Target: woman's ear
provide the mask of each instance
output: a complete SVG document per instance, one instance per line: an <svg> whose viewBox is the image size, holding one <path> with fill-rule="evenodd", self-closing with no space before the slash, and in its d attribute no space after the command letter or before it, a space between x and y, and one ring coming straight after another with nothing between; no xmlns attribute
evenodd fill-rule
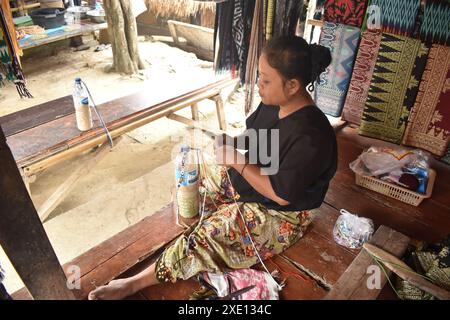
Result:
<svg viewBox="0 0 450 320"><path fill-rule="evenodd" d="M297 93L301 88L302 85L298 79L291 79L286 82L287 88L289 95L293 95Z"/></svg>

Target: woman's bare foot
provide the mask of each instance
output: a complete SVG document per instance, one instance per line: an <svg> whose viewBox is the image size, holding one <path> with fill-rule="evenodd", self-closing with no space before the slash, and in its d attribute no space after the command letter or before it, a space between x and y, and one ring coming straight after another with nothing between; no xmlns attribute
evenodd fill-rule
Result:
<svg viewBox="0 0 450 320"><path fill-rule="evenodd" d="M132 280L128 279L116 279L118 280L113 280L107 285L99 287L89 293L88 298L90 300L119 300L124 298L135 293Z"/></svg>

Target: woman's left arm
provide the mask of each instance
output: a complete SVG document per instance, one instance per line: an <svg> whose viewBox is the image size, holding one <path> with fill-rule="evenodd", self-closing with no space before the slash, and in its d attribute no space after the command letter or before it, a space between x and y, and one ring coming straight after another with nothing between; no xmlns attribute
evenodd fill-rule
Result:
<svg viewBox="0 0 450 320"><path fill-rule="evenodd" d="M284 206L289 204L289 202L279 197L275 192L273 188L268 175L261 174L263 169L255 164L249 164L245 156L238 152L233 148L229 146L223 146L216 149L216 159L218 164L233 168L240 173L245 180L259 193L265 197L274 201L280 205Z"/></svg>

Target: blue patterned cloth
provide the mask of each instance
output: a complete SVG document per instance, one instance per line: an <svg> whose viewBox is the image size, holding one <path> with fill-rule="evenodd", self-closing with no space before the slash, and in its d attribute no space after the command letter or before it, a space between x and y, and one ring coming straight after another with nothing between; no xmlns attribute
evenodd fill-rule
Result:
<svg viewBox="0 0 450 320"><path fill-rule="evenodd" d="M316 105L326 114L337 117L341 115L350 81L357 47L359 42L360 34L360 29L356 27L333 23L325 21L320 38L319 44L324 46L330 49L332 57L332 62L320 76L319 84L316 87L314 94Z"/></svg>
<svg viewBox="0 0 450 320"><path fill-rule="evenodd" d="M380 8L381 28L382 31L398 35L407 36L412 36L415 26L417 17L419 12L420 0L370 0L370 6L377 6Z"/></svg>
<svg viewBox="0 0 450 320"><path fill-rule="evenodd" d="M423 41L428 42L441 44L446 45L450 45L450 1L427 0L425 7L422 24L420 30L420 36Z"/></svg>

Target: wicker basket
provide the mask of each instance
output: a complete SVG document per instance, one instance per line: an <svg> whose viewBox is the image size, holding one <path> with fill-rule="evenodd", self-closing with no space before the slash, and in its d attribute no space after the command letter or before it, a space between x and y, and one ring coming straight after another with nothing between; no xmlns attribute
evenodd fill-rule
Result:
<svg viewBox="0 0 450 320"><path fill-rule="evenodd" d="M386 195L390 197L412 205L417 206L421 203L423 199L431 197L432 192L436 175L435 170L429 168L428 181L426 190L426 194L415 192L392 183L386 182L376 178L362 175L356 174L356 184L358 185L377 192Z"/></svg>

